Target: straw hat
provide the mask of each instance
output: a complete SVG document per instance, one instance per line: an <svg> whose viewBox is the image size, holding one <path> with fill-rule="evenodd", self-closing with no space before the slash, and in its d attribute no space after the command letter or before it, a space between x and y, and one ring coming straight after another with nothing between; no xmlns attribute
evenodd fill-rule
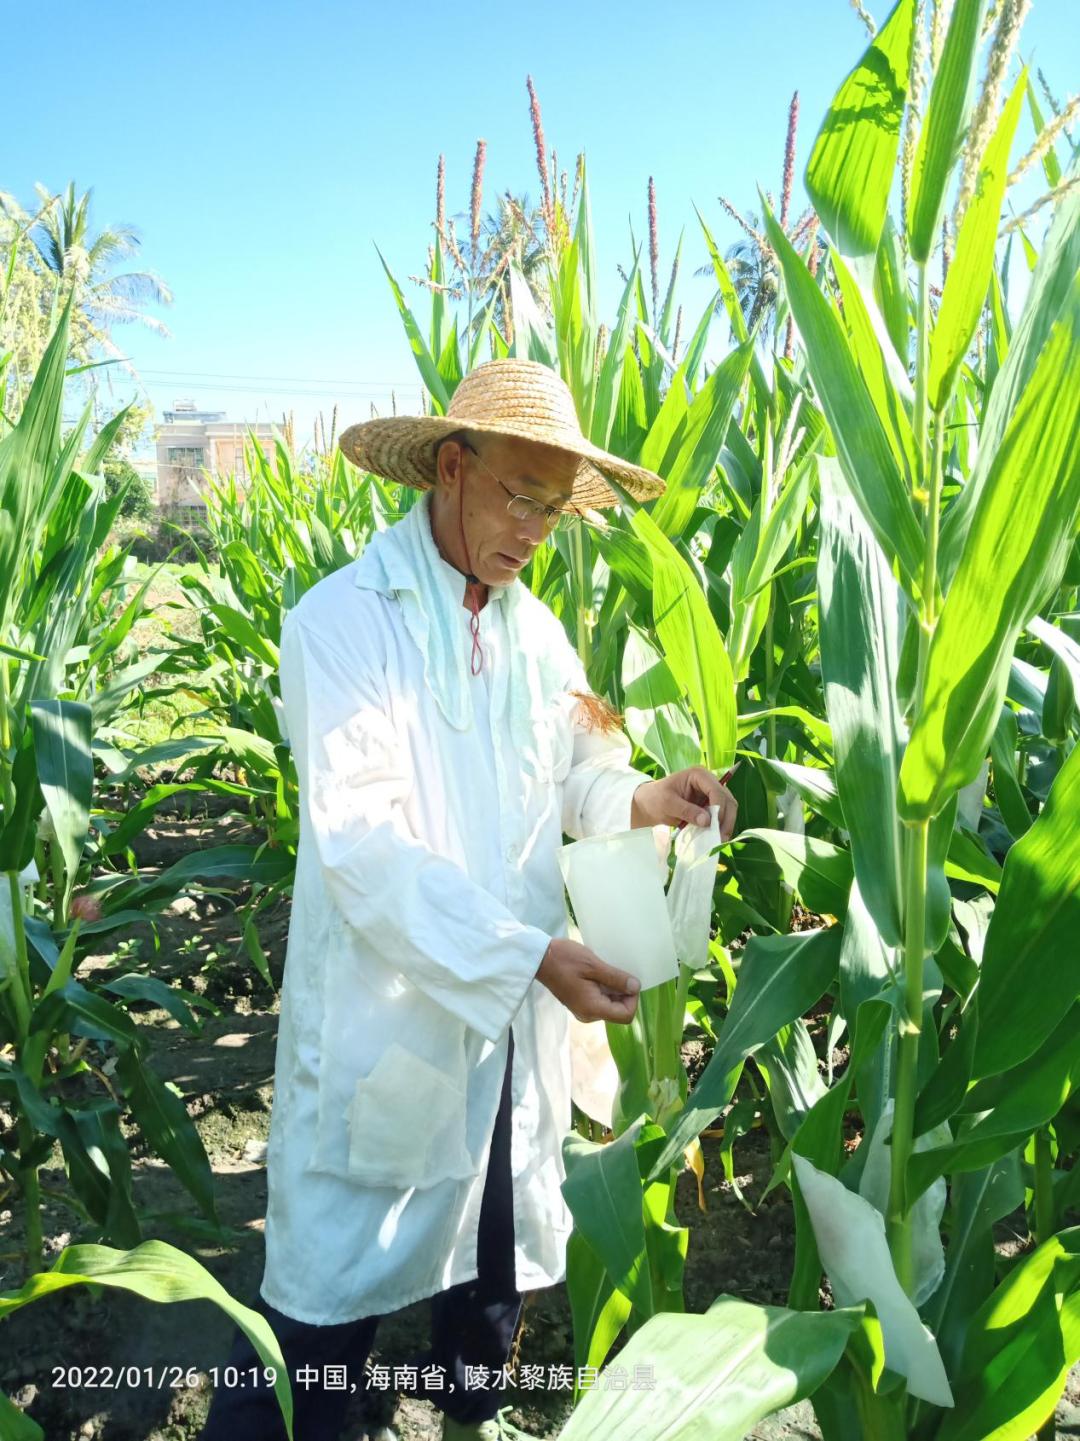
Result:
<svg viewBox="0 0 1080 1441"><path fill-rule="evenodd" d="M459 382L445 416L383 418L348 427L340 437L340 450L358 467L394 481L424 489L433 487L436 480L436 442L460 429L506 436L541 443L569 452L581 459L571 498L581 509L611 507L619 501L601 473L607 471L637 500L648 500L664 492L665 482L652 471L636 466L593 445L582 433L569 387L551 368L529 360L506 359L483 363Z"/></svg>

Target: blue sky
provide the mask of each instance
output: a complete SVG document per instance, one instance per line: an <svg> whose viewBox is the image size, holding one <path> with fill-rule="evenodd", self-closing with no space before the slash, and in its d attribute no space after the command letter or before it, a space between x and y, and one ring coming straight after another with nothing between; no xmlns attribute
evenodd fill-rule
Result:
<svg viewBox="0 0 1080 1441"><path fill-rule="evenodd" d="M379 247L420 315L427 317L426 295L406 278L421 271L432 234L437 156L446 153L448 212L466 211L475 141L486 138L485 211L499 190L538 192L525 77L533 74L548 140L568 170L578 149L586 152L599 265L610 312L621 287L615 265L630 258L629 223L644 237L647 177L655 177L659 203L662 275L668 272L680 228L686 226L681 297L695 321L710 296L709 282L689 274L705 257L692 207L696 202L724 250L739 236L715 199L722 192L741 209L755 208L758 182L778 194L788 103L800 91L799 173L831 95L864 46L866 32L846 0L716 0L667 5L556 0L531 8L488 1L458 5L202 0L171 6L108 0L95 7L60 0L50 8L49 75L37 63L6 67L9 113L24 117L17 140L10 132L1 186L30 206L35 183L93 189L94 223L132 222L142 234L141 263L164 277L176 300L159 312L173 338L126 326L114 335L134 362L158 411L182 396L249 422L294 410L299 437L337 401L343 424L389 410L392 389L400 411L419 409L419 382L375 248ZM1079 0L1036 0L1021 45L1060 97L1075 90L1080 72ZM4 19L9 57L40 52L40 16L24 5ZM126 401L133 386L118 373L113 394ZM888 12L887 0L866 0L879 23Z"/></svg>

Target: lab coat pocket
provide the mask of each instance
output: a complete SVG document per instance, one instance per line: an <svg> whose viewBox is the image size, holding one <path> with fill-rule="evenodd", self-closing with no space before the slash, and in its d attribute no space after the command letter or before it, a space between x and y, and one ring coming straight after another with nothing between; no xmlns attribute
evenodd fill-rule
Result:
<svg viewBox="0 0 1080 1441"><path fill-rule="evenodd" d="M426 1188L448 1179L463 1179L477 1173L465 1143L466 1094L462 1080L394 1042L389 1043L370 1075L356 1081L354 1096L347 1113L350 1134L348 1172L351 1177L366 1184L398 1188Z"/></svg>

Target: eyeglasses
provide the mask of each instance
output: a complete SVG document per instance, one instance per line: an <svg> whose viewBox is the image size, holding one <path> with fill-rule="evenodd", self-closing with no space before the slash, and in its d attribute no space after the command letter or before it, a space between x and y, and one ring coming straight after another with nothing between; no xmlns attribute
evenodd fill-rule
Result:
<svg viewBox="0 0 1080 1441"><path fill-rule="evenodd" d="M462 441L465 448L471 451L480 464L510 497L507 507L508 512L516 518L526 520L542 517L548 529L568 529L584 518L578 511L570 508L547 505L531 497L512 492L489 467L472 445Z"/></svg>

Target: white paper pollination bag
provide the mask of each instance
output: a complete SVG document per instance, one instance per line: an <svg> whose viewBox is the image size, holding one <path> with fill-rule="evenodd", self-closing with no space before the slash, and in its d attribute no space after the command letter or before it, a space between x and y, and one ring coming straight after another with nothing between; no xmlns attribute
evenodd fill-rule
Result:
<svg viewBox="0 0 1080 1441"><path fill-rule="evenodd" d="M648 827L570 843L560 848L558 858L583 943L608 963L636 976L643 990L678 977L678 961L698 969L707 961L713 887L717 862L715 852L720 843L717 805L712 805L709 827L686 826L677 836L675 868L666 897L652 830Z"/></svg>

